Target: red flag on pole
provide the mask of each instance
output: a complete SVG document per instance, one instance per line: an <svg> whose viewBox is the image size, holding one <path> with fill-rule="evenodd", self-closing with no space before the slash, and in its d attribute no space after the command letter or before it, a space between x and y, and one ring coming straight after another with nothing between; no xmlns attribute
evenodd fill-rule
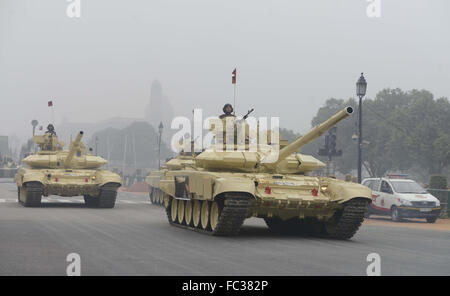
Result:
<svg viewBox="0 0 450 296"><path fill-rule="evenodd" d="M236 71L236 67L232 73L232 84L236 84L236 78L237 74Z"/></svg>
<svg viewBox="0 0 450 296"><path fill-rule="evenodd" d="M52 107L53 105L52 101L48 101L48 107Z"/></svg>

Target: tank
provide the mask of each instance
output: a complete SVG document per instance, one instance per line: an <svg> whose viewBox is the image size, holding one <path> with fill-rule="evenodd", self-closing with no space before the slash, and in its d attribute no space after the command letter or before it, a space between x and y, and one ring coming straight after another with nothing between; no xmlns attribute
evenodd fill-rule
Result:
<svg viewBox="0 0 450 296"><path fill-rule="evenodd" d="M0 157L0 178L14 178L14 176L18 169L18 167L14 161L10 158L6 156L4 157Z"/></svg>
<svg viewBox="0 0 450 296"><path fill-rule="evenodd" d="M288 145L284 140L279 142L278 157L272 159L267 145L257 145L257 150L253 149L246 143L244 151L224 151L223 147L226 143L211 146L194 158L195 165L177 170L167 170L159 182L159 188L164 195L167 218L171 225L212 235L225 236L237 235L245 219L255 217L263 219L271 230L278 233L293 233L315 235L338 239L349 239L356 233L364 218L367 206L371 201L371 190L363 185L327 177L308 176L307 173L324 167L324 163L310 155L306 155L296 152L303 146L316 139L337 123L353 113L353 108L347 107L337 113Z"/></svg>
<svg viewBox="0 0 450 296"><path fill-rule="evenodd" d="M115 204L117 194L117 190L121 185L121 178L119 175L109 171L99 169L108 162L101 157L93 155L87 152L85 147L81 140L84 133L80 130L75 140L70 143L69 150L63 150L64 142L59 142L55 133L49 133L34 136L33 140L39 151L24 158L23 161L28 167L21 167L15 176L15 181L18 188L18 202L26 207L36 207L40 206L42 196L56 195L65 197L80 196L84 196L84 200L87 206L101 208L113 208Z"/></svg>
<svg viewBox="0 0 450 296"><path fill-rule="evenodd" d="M149 187L149 196L151 203L156 205L163 206L165 205L164 200L164 194L160 187L160 182L165 176L168 171L177 170L190 170L195 164L194 158L195 154L191 153L187 153L182 151L175 157L171 159L167 160L160 170L155 171L151 171L145 180Z"/></svg>

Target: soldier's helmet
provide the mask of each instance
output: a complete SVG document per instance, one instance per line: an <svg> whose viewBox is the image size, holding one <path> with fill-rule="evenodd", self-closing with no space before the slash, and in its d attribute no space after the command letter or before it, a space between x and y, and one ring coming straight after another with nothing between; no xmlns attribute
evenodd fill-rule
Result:
<svg viewBox="0 0 450 296"><path fill-rule="evenodd" d="M233 111L234 110L231 104L227 103L228 104L225 104L223 108L223 112L226 114L231 114ZM227 107L231 107L230 108L231 111L227 111Z"/></svg>
<svg viewBox="0 0 450 296"><path fill-rule="evenodd" d="M49 124L47 127L47 130L50 131L54 131L54 128L53 124Z"/></svg>

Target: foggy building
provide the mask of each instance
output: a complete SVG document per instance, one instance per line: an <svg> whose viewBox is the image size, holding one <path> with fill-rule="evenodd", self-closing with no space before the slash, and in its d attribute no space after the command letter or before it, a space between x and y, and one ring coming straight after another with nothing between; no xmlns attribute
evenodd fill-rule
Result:
<svg viewBox="0 0 450 296"><path fill-rule="evenodd" d="M163 134L163 139L168 139L168 137L171 133L170 125L173 118L174 114L173 108L167 96L163 95L162 86L158 80L154 80L151 86L150 99L149 103L145 110L145 118L158 132L158 127L161 121L164 127Z"/></svg>
<svg viewBox="0 0 450 296"><path fill-rule="evenodd" d="M2 156L9 155L9 151L8 136L0 136L0 156Z"/></svg>

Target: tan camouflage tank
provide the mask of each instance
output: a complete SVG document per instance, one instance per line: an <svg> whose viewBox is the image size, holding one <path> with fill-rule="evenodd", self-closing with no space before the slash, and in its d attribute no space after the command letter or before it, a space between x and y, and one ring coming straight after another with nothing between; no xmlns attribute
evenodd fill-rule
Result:
<svg viewBox="0 0 450 296"><path fill-rule="evenodd" d="M270 229L276 232L306 233L339 239L348 239L354 235L363 221L367 206L371 199L371 190L364 186L332 178L309 176L305 173L322 168L324 164L312 156L295 153L303 146L317 138L337 123L353 113L353 108L347 107L288 145L281 140L278 157L269 162L268 145L259 145L256 151L251 151L247 142L244 151L232 151L222 149L226 143L216 146L212 146L194 158L196 166L166 171L159 182L159 187L164 194L167 216L170 224L176 226L213 235L229 236L238 234L240 228L246 218L254 217L263 218Z"/></svg>
<svg viewBox="0 0 450 296"><path fill-rule="evenodd" d="M165 176L168 171L175 170L188 170L192 168L195 164L194 158L195 154L191 153L187 153L182 151L175 157L169 160L167 160L160 170L156 171L151 171L145 180L149 187L149 198L152 203L157 205L164 206L164 194L160 187L160 182Z"/></svg>
<svg viewBox="0 0 450 296"><path fill-rule="evenodd" d="M42 196L56 195L65 197L80 196L84 196L85 204L90 207L109 208L113 208L115 204L117 194L117 190L121 185L121 178L118 174L105 170L98 169L108 162L104 159L86 152L86 148L81 141L83 134L81 130L75 140L70 142L70 150L63 150L64 143L58 141L56 134L50 133L34 136L33 141L39 148L40 151L27 157L22 161L30 168L20 168L15 176L15 181L18 187L18 202L27 207L36 207L40 206Z"/></svg>

